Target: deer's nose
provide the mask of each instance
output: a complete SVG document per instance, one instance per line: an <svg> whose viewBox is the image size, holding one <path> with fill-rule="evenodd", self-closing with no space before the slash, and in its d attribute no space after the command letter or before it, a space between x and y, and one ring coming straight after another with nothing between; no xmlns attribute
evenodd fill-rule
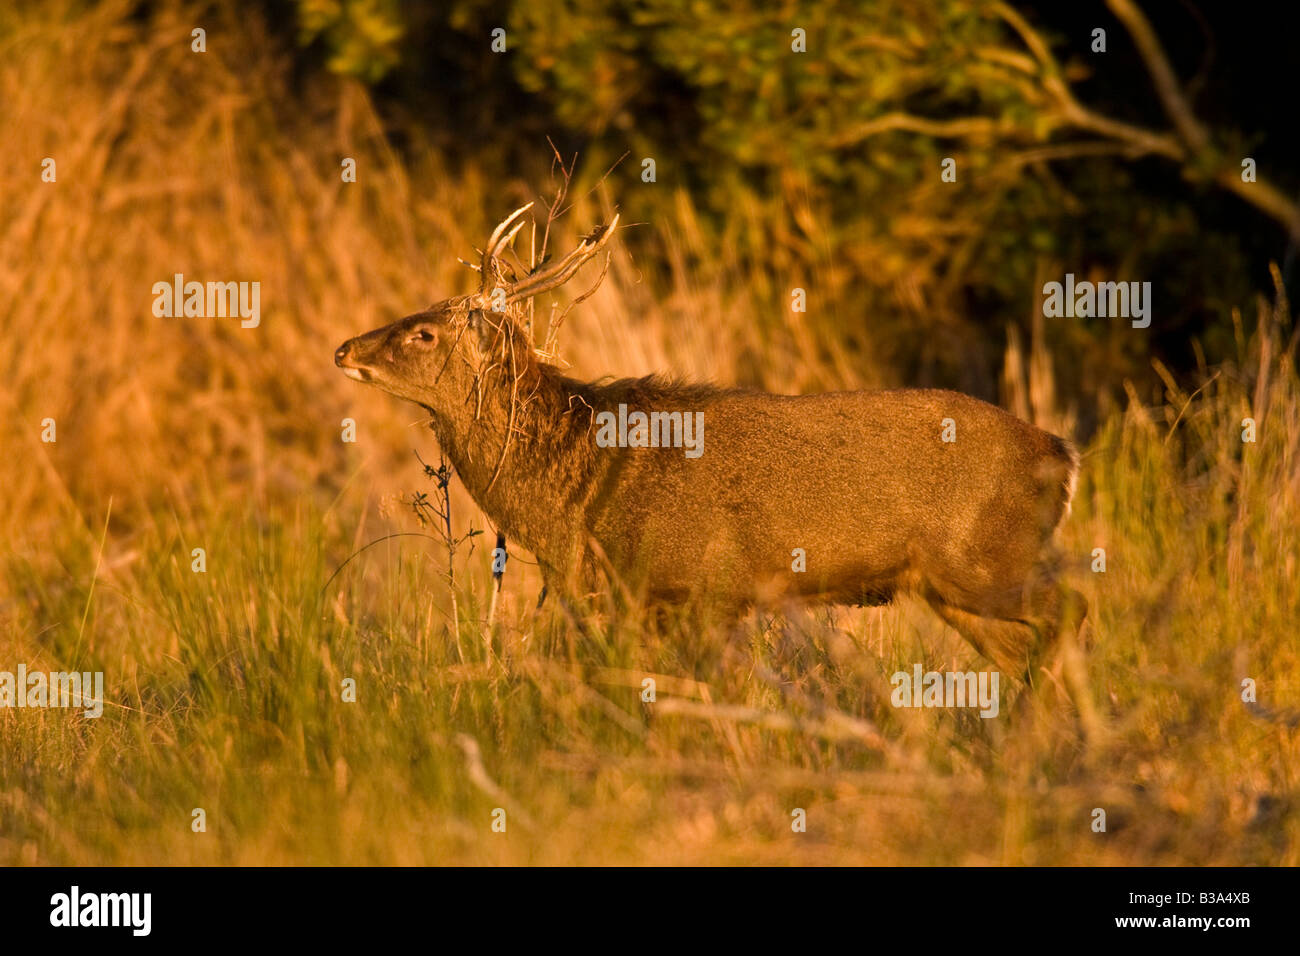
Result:
<svg viewBox="0 0 1300 956"><path fill-rule="evenodd" d="M349 341L340 346L336 351L334 358L336 363L339 367L343 367L345 358L350 354L351 342Z"/></svg>

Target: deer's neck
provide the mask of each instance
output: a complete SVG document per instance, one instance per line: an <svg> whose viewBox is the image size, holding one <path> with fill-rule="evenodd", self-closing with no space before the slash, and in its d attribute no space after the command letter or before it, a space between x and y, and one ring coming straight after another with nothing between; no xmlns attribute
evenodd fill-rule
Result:
<svg viewBox="0 0 1300 956"><path fill-rule="evenodd" d="M590 486L588 479L595 462L590 447L591 407L576 399L582 386L541 365L529 355L526 366L511 375L507 369L493 375L468 395L463 405L449 414L435 412L433 427L440 444L467 490L500 532L528 549L547 565L562 566L582 526L582 488Z"/></svg>

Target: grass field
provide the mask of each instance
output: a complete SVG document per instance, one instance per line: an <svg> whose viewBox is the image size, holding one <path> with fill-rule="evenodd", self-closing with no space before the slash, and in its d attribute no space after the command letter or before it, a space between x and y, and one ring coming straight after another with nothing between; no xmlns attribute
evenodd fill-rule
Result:
<svg viewBox="0 0 1300 956"><path fill-rule="evenodd" d="M166 6L147 24L112 2L0 14L1 190L0 350L0 669L104 671L108 705L99 720L58 709L0 709L0 864L422 864L455 863L1300 864L1296 815L1300 714L1300 389L1290 308L1276 291L1222 318L1237 330L1237 355L1216 357L1192 386L1169 379L1162 396L1134 390L1086 447L1074 514L1064 529L1072 583L1089 597L1091 642L1074 704L1049 680L1024 722L890 706L891 673L980 667L970 647L920 607L815 610L704 633L628 613L595 617L579 630L551 607L533 617L541 579L522 553L509 564L494 628L488 628L491 534L459 549L449 585L443 548L400 497L434 490L411 451L436 462L437 450L416 409L343 379L331 359L343 339L471 286L459 263L538 182L496 183L423 152L396 156L360 88L334 85L297 94L255 21L218 23L207 55L191 54L186 8ZM789 391L877 384L792 327L760 330L754 320L773 279L740 273L700 239L685 195L676 220L652 224L675 271L654 288L624 255L565 327L562 353L580 375L659 371ZM153 317L151 286L174 275L262 282L262 323ZM1050 424L1057 412L1049 381L1017 376L1007 403ZM600 191L579 203L565 225L574 237L610 212ZM488 527L470 500L453 488L455 534ZM357 158L358 182L339 182L341 157ZM45 156L57 159L57 182L40 181ZM708 283L684 264L712 257ZM1242 679L1256 682L1258 705L1242 702ZM1043 355L1015 355L1013 365L1041 369ZM357 421L357 443L340 441L346 417ZM41 441L44 418L56 420L57 442ZM807 810L807 832L792 832L794 809ZM206 572L192 571L192 549L206 551ZM1244 418L1255 419L1257 441L1242 442ZM656 680L656 702L641 701L645 678ZM506 832L492 830L494 808L506 810Z"/></svg>

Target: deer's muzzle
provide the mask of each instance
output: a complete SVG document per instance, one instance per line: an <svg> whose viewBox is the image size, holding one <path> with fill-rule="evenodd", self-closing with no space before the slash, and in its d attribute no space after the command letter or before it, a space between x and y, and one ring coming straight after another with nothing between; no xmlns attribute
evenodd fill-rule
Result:
<svg viewBox="0 0 1300 956"><path fill-rule="evenodd" d="M351 358L353 351L352 347L355 340L349 340L337 349L334 356L336 365L342 369L348 377L365 382L369 381L371 376L368 370L356 364Z"/></svg>

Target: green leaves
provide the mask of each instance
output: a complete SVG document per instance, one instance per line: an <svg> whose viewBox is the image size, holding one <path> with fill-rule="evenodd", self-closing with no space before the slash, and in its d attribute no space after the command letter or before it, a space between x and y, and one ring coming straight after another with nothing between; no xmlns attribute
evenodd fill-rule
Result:
<svg viewBox="0 0 1300 956"><path fill-rule="evenodd" d="M333 72L358 78L370 83L380 80L399 63L398 44L406 31L397 0L297 0L300 26L299 39L304 47L320 39L328 52L327 67Z"/></svg>
<svg viewBox="0 0 1300 956"><path fill-rule="evenodd" d="M962 366L985 361L984 376L994 373L1007 318L1032 308L1040 269L1068 260L1082 267L1147 275L1182 245L1178 226L1160 208L1192 209L1197 197L1171 166L1164 181L1131 178L1132 158L1105 151L1105 136L1073 129L1036 53L991 5L960 0L835 0L813 5L774 5L758 0L458 0L438 9L400 6L395 0L298 0L303 38L329 50L329 69L374 81L396 65L401 40L419 93L404 93L404 107L430 92L442 116L422 111L486 177L516 176L532 142L546 161L545 136L580 147L591 181L626 152L632 159L614 172L610 191L632 221L671 222L683 193L695 202L706 245L726 249L734 266L773 277L771 287L745 290L761 302L760 324L780 312L779 291L817 275L822 307L806 318L833 337L845 338L844 315L871 315L871 339L910 372L922 367L938 381L964 381ZM972 359L962 348L947 368L917 354L916 329L931 322L990 343L986 355ZM1052 35L1035 25L1061 76L1086 75L1087 37ZM1200 184L1212 180L1224 161L1217 155L1181 172ZM1191 270L1244 275L1239 257L1224 263L1204 255ZM1086 328L1053 328L1065 348L1086 346ZM657 186L643 184L637 174L647 157L658 165ZM491 53L489 33L499 27L509 36L507 53ZM1138 361L1153 336L1128 342ZM940 177L947 159L954 160L956 179ZM1087 104L1104 116L1107 104Z"/></svg>

